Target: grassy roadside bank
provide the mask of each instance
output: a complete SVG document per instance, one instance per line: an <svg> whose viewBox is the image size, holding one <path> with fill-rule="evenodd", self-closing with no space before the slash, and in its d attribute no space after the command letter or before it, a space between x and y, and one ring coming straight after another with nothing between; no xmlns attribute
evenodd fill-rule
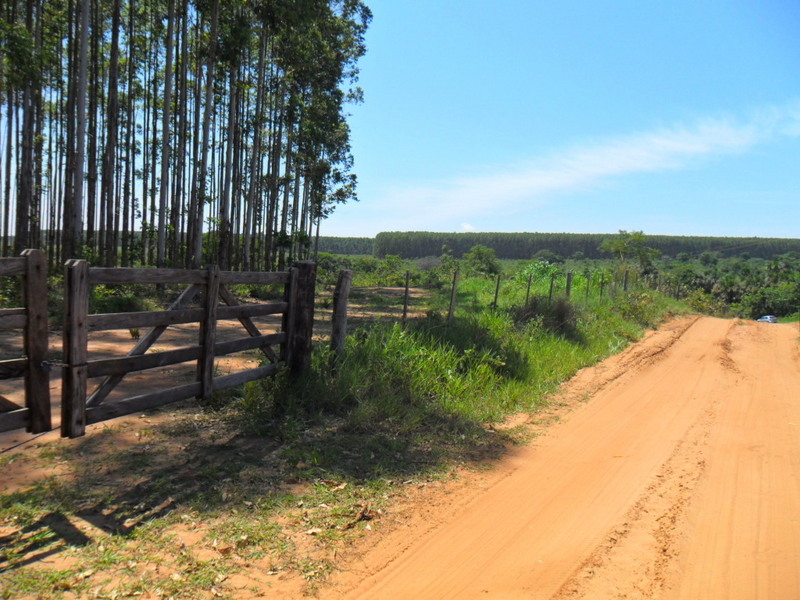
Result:
<svg viewBox="0 0 800 600"><path fill-rule="evenodd" d="M617 352L678 307L661 295L646 290L577 307L566 302L535 299L525 307L466 312L449 324L436 311L403 327L383 322L359 330L347 340L346 353L332 370L326 348L317 347L312 374L298 383L282 377L252 384L218 398L209 406L188 405L176 411L162 411L97 428L84 439L40 445L19 453L0 454L0 468L20 474L18 489L0 495L0 598L192 598L237 597L242 587L267 592L278 580L295 579L309 595L336 567L336 553L356 537L381 528L383 517L409 484L447 479L457 465L480 466L499 458L508 446L522 441L516 431L487 427L518 411L535 411L547 402L547 395L577 370Z"/></svg>

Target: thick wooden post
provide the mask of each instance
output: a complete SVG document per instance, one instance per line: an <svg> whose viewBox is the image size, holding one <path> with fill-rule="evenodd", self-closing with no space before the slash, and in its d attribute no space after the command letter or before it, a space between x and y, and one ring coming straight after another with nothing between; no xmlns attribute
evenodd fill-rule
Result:
<svg viewBox="0 0 800 600"><path fill-rule="evenodd" d="M624 273L623 286L623 291L627 293L629 286L629 271L626 269Z"/></svg>
<svg viewBox="0 0 800 600"><path fill-rule="evenodd" d="M315 289L316 265L313 261L300 261L293 266L296 271L296 277L291 294L292 298L292 303L289 308L289 316L290 326L287 332L289 336L287 354L287 361L290 372L293 376L299 376L310 368L312 345Z"/></svg>
<svg viewBox="0 0 800 600"><path fill-rule="evenodd" d="M63 345L64 365L62 383L62 414L61 431L62 437L76 438L84 435L86 422L87 360L88 329L87 325L89 300L88 263L84 260L70 259L65 266L65 307Z"/></svg>
<svg viewBox="0 0 800 600"><path fill-rule="evenodd" d="M347 317L348 301L352 280L352 270L342 270L339 275L333 298L332 331L331 338L331 348L334 357L338 357L343 353L347 331Z"/></svg>
<svg viewBox="0 0 800 600"><path fill-rule="evenodd" d="M548 299L548 303L552 303L556 277L556 273L551 275L550 283Z"/></svg>
<svg viewBox="0 0 800 600"><path fill-rule="evenodd" d="M25 399L29 414L27 430L33 434L51 430L51 404L49 386L49 371L46 366L48 347L47 282L47 274L46 257L43 251L38 249L28 249L21 254L26 260L26 272L24 276L24 305L27 311L27 319L24 336L25 353L28 361L25 379Z"/></svg>
<svg viewBox="0 0 800 600"><path fill-rule="evenodd" d="M566 296L568 299L571 297L571 293L573 278L573 271L572 273L571 271L567 273L566 278Z"/></svg>
<svg viewBox="0 0 800 600"><path fill-rule="evenodd" d="M296 302L295 300L297 289L298 270L292 266L288 272L289 276L284 288L284 301L288 306L282 317L282 330L285 334L286 341L281 344L280 358L287 366L291 361L291 354L292 350L291 343L293 327L294 327L293 320L292 309Z"/></svg>
<svg viewBox="0 0 800 600"><path fill-rule="evenodd" d="M492 307L496 310L498 305L498 301L502 275L498 274L495 291L493 303Z"/></svg>
<svg viewBox="0 0 800 600"><path fill-rule="evenodd" d="M207 398L213 393L213 388L215 357L214 347L216 340L217 318L217 311L220 283L220 271L218 265L207 265L207 280L204 298L203 317L200 326L200 338L199 343L202 348L202 352L197 364L197 379L201 384L201 392L200 397Z"/></svg>

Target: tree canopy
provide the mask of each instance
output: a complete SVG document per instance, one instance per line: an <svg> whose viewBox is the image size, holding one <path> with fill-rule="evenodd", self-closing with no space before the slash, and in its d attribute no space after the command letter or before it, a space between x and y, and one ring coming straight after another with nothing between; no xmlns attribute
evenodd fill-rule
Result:
<svg viewBox="0 0 800 600"><path fill-rule="evenodd" d="M80 255L107 266L142 264L196 266L210 260L232 268L271 268L306 253L320 223L338 204L356 199L356 183L346 118L346 103L359 101L358 60L366 52L364 36L372 15L362 0L8 0L0 5L0 196L0 253L7 255L29 247L47 247L51 263Z"/></svg>
<svg viewBox="0 0 800 600"><path fill-rule="evenodd" d="M415 258L440 255L442 246L446 244L455 257L461 257L478 243L494 249L498 258L528 260L534 257L553 262L580 254L583 258L590 259L608 258L608 254L599 248L608 240L612 241L619 238L620 234L551 233L537 232L476 232L454 233L432 232L381 232L375 237L374 252L376 257L394 254L406 258ZM716 253L721 257L747 256L770 259L778 255L794 251L800 252L800 239L770 238L646 235L647 247L657 250L663 255L674 256L684 253L687 258L696 258L705 251Z"/></svg>

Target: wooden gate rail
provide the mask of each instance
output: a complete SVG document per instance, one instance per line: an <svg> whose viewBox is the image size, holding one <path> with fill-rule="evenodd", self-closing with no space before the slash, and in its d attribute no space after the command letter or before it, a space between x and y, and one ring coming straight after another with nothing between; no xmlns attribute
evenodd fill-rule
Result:
<svg viewBox="0 0 800 600"><path fill-rule="evenodd" d="M285 362L293 373L301 372L310 362L315 272L314 262L300 262L287 272L268 273L252 272L221 272L215 264L203 270L92 268L82 260L67 261L65 276L64 370L62 393L62 437L77 437L83 435L87 424L192 397L207 397L215 391L271 375L279 369L278 362ZM88 315L89 288L99 284L133 284L185 284L189 285L167 311ZM180 363L197 361L196 382L102 404L108 395L127 373ZM151 327L126 357L88 361L88 334L89 330L130 329ZM168 351L144 354L169 325L200 322L198 345ZM243 284L283 284L284 301L255 305L240 306L226 285ZM214 378L215 357L249 349L260 349L270 362L263 366ZM224 342L216 342L217 321L238 318L250 337ZM282 314L281 332L262 336L251 317ZM90 377L107 377L87 399L87 382ZM201 308L186 308L202 292ZM273 345L280 345L279 355L272 350ZM228 305L219 307L219 298Z"/></svg>
<svg viewBox="0 0 800 600"><path fill-rule="evenodd" d="M49 384L49 375L46 362L48 346L47 291L47 276L46 257L40 249L24 250L20 258L0 258L0 276L21 276L23 283L23 303L26 308L0 309L0 329L23 329L24 358L0 361L0 379L25 377L25 407L17 407L11 402L0 407L0 432L24 427L33 434L51 430L51 414Z"/></svg>

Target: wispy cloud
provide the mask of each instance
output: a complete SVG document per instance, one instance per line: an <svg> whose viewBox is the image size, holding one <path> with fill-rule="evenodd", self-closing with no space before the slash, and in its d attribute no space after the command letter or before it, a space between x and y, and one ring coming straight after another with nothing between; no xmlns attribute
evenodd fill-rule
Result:
<svg viewBox="0 0 800 600"><path fill-rule="evenodd" d="M471 219L487 210L512 212L522 205L529 208L546 204L556 195L579 190L590 190L627 175L691 168L713 157L745 151L776 137L800 137L800 102L782 107L767 107L754 112L748 119L718 118L701 119L696 122L611 138L596 140L566 148L547 156L522 161L514 165L483 169L479 175L458 176L438 181L387 190L381 201L381 209L384 214L413 215L416 226L438 227Z"/></svg>

